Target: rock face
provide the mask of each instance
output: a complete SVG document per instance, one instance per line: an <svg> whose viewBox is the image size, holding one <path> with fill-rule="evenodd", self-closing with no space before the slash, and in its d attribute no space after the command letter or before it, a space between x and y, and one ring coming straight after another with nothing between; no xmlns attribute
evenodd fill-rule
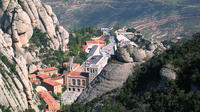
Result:
<svg viewBox="0 0 200 112"><path fill-rule="evenodd" d="M176 78L176 73L173 66L169 64L164 66L163 66L161 70L160 71L160 75L162 79L162 80L166 81L175 80Z"/></svg>
<svg viewBox="0 0 200 112"><path fill-rule="evenodd" d="M78 97L77 101L83 103L85 103L90 101L99 96L103 95L105 93L114 89L122 87L124 82L125 82L129 75L132 74L133 70L134 63L129 63L119 64L109 63L104 69L92 82L86 89L86 90L82 92L82 94Z"/></svg>
<svg viewBox="0 0 200 112"><path fill-rule="evenodd" d="M0 64L0 105L4 105L8 107L10 106L12 111L21 112L28 108L33 108L37 112L39 111L37 106L39 103L37 96L34 92L31 84L28 79L28 74L39 68L41 64L36 52L28 52L23 48L29 46L29 40L32 36L34 28L37 28L46 33L48 38L50 39L50 47L55 50L61 49L63 51L67 51L67 47L69 34L62 26L60 26L56 16L53 12L50 6L41 3L40 0L0 0L0 43L0 59L1 57ZM27 66L32 60L36 60L40 64Z"/></svg>
<svg viewBox="0 0 200 112"><path fill-rule="evenodd" d="M130 55L127 50L126 48L119 48L116 52L115 54L118 60L122 61L123 62L128 63L133 62L133 58L131 57L130 56Z"/></svg>
<svg viewBox="0 0 200 112"><path fill-rule="evenodd" d="M152 43L148 45L140 45L138 44L139 47L137 47L130 45L122 47L117 49L116 54L115 54L117 59L120 61L127 63L136 62L143 62L147 59L148 59L155 55L153 54L158 54L165 49L163 46L158 43L152 44L154 42L150 42Z"/></svg>

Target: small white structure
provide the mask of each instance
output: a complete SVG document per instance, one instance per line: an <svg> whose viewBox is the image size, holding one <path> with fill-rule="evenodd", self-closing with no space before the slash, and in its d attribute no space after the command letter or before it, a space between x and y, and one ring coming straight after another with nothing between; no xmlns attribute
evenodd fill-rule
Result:
<svg viewBox="0 0 200 112"><path fill-rule="evenodd" d="M86 60L85 65L85 72L89 73L89 83L100 73L107 63L107 58L104 56L100 55L96 55L94 56L93 56L87 59L89 60Z"/></svg>
<svg viewBox="0 0 200 112"><path fill-rule="evenodd" d="M42 86L37 86L35 90L38 92L42 91L46 91L48 90L44 87Z"/></svg>
<svg viewBox="0 0 200 112"><path fill-rule="evenodd" d="M121 33L120 31L120 33L117 31L115 31L116 35L116 37L119 43L118 44L120 47L128 45L132 45L133 46L138 47L137 44L136 44L128 39L125 35L130 34L132 35L134 33L130 32L125 32ZM124 34L124 35L123 36L123 34Z"/></svg>

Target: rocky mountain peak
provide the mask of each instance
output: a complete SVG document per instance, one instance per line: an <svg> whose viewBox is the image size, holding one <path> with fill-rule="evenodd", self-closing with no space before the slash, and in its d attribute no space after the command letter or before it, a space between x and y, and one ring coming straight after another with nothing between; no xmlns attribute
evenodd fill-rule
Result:
<svg viewBox="0 0 200 112"><path fill-rule="evenodd" d="M32 108L39 112L37 105L39 105L39 100L34 92L31 84L28 79L28 74L33 72L38 69L39 69L42 64L40 59L37 54L38 49L34 49L34 47L32 51L28 51L24 48L30 46L29 40L31 39L34 33L34 29L38 29L42 32L46 34L46 35L49 40L50 48L48 49L59 50L66 52L67 48L69 33L61 26L60 26L57 18L50 6L44 4L39 0L0 0L0 59L1 57L0 64L0 105L4 105L7 107L11 106L11 110L16 112L23 111L28 108ZM34 62L34 61L39 63L36 65L30 63Z"/></svg>

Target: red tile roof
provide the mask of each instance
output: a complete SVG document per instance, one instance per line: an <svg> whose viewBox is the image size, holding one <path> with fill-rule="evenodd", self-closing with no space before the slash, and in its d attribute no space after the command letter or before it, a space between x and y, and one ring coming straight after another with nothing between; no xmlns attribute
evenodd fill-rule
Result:
<svg viewBox="0 0 200 112"><path fill-rule="evenodd" d="M67 74L67 76L76 77L87 77L83 75L83 72L71 72Z"/></svg>
<svg viewBox="0 0 200 112"><path fill-rule="evenodd" d="M42 90L44 91L39 91L38 93L48 106L49 110L51 109L52 110L60 110L60 104L57 102L56 101L50 94L49 92Z"/></svg>
<svg viewBox="0 0 200 112"><path fill-rule="evenodd" d="M30 78L35 78L37 76L35 74L31 74L27 76Z"/></svg>
<svg viewBox="0 0 200 112"><path fill-rule="evenodd" d="M39 74L36 76L42 79L47 79L52 77L46 74Z"/></svg>
<svg viewBox="0 0 200 112"><path fill-rule="evenodd" d="M92 43L95 44L105 44L105 41L103 40L97 40L93 41L86 41L86 44Z"/></svg>
<svg viewBox="0 0 200 112"><path fill-rule="evenodd" d="M30 80L31 83L36 83L41 81L38 79L34 79L36 80Z"/></svg>
<svg viewBox="0 0 200 112"><path fill-rule="evenodd" d="M83 50L85 51L88 47L88 45L83 45Z"/></svg>
<svg viewBox="0 0 200 112"><path fill-rule="evenodd" d="M63 65L66 65L64 66L68 65L68 62L64 62Z"/></svg>
<svg viewBox="0 0 200 112"><path fill-rule="evenodd" d="M52 80L56 80L63 79L63 76L59 76L52 78Z"/></svg>
<svg viewBox="0 0 200 112"><path fill-rule="evenodd" d="M50 67L48 68L40 70L46 72L58 70L58 68L54 67Z"/></svg>
<svg viewBox="0 0 200 112"><path fill-rule="evenodd" d="M52 86L56 86L61 85L63 84L50 80L44 80L43 82Z"/></svg>
<svg viewBox="0 0 200 112"><path fill-rule="evenodd" d="M105 41L103 40L97 40L95 41L105 43Z"/></svg>
<svg viewBox="0 0 200 112"><path fill-rule="evenodd" d="M86 44L91 43L100 43L97 41L86 41Z"/></svg>

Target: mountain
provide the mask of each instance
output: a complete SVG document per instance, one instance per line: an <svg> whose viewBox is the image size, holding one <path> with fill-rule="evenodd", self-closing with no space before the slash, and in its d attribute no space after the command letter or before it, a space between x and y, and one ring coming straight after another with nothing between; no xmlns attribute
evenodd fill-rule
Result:
<svg viewBox="0 0 200 112"><path fill-rule="evenodd" d="M168 111L172 112L183 111L193 111L195 112L200 111L199 105L200 103L200 90L199 92L200 85L199 81L200 77L200 68L199 64L200 60L199 56L200 54L200 33L196 33L189 39L185 41L180 44L175 44L170 48L166 50L160 54L154 56L142 64L133 68L134 72L128 78L124 84L122 88L118 88L111 91L108 91L98 96L99 92L98 88L101 87L97 86L90 87L88 92L94 92L98 93L94 99L88 100L92 98L84 96L79 96L84 100L79 100L66 110L70 112L82 111L102 112L106 111L113 112L117 112L147 111L151 111L155 112L159 110L160 111ZM97 83L96 85L103 85L100 79L99 81L100 84ZM103 77L107 80L111 80L107 77ZM106 87L110 87L108 82Z"/></svg>
<svg viewBox="0 0 200 112"><path fill-rule="evenodd" d="M6 108L9 107L11 111L20 112L24 111L26 109L31 108L38 112L38 105L40 105L40 101L31 84L28 78L28 74L48 65L48 63L54 59L48 60L50 56L53 57L55 52L66 52L67 50L68 39L69 33L60 25L56 16L53 12L50 6L41 3L40 0L0 0L0 62L0 107L5 106ZM58 62L55 58L54 64Z"/></svg>
<svg viewBox="0 0 200 112"><path fill-rule="evenodd" d="M199 23L200 16L198 12L200 11L200 0L122 0L64 0L42 0L52 6L59 19L64 27L70 29L76 29L82 27L86 27L90 26L95 27L109 27L117 25L129 27L134 27L138 30L142 32L147 38L155 38L159 40L164 40L174 38L172 39L183 37L188 37L200 30L200 21Z"/></svg>

